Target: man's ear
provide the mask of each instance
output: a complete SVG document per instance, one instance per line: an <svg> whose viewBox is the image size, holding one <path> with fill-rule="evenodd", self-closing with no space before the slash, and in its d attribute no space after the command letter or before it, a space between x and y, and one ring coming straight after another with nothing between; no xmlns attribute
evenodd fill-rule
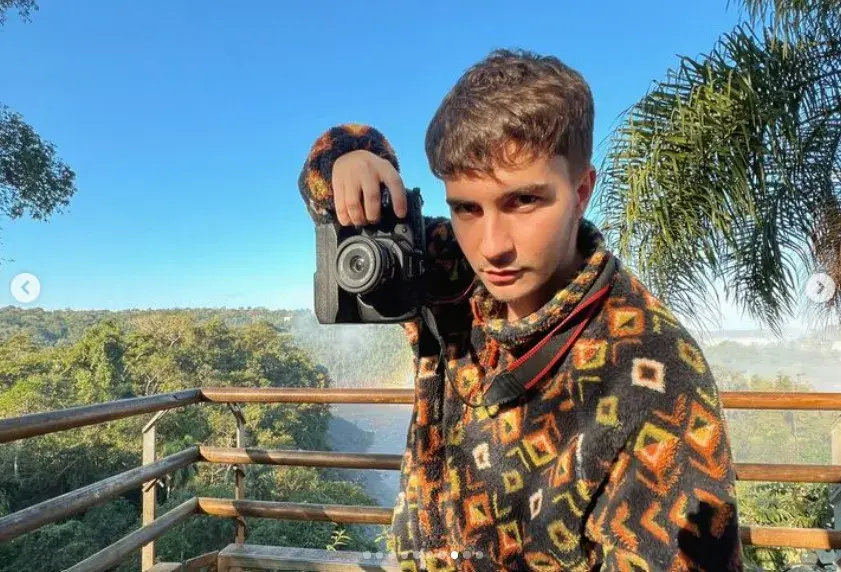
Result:
<svg viewBox="0 0 841 572"><path fill-rule="evenodd" d="M577 198L578 213L579 219L583 217L593 193L595 187L597 176L597 171L591 163L584 172L580 176L578 180L576 192Z"/></svg>

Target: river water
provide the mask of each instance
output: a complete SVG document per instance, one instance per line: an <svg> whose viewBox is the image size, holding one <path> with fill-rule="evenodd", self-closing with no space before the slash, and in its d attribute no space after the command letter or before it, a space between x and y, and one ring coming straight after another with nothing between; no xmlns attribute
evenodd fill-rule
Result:
<svg viewBox="0 0 841 572"><path fill-rule="evenodd" d="M333 416L329 432L332 450L340 452L380 453L402 455L405 449L408 426L411 416L411 405L401 404L334 404L331 409ZM340 471L344 478L362 483L367 493L383 507L393 508L399 488L399 470L344 469Z"/></svg>

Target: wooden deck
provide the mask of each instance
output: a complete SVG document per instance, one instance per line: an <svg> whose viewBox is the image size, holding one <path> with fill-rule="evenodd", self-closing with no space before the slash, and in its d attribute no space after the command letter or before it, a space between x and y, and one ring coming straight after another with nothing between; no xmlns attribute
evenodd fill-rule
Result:
<svg viewBox="0 0 841 572"><path fill-rule="evenodd" d="M231 572L244 568L254 568L262 570L296 570L334 572L359 571L378 571L399 572L400 568L393 554L356 552L352 551L332 551L320 549L231 544L218 553L218 572Z"/></svg>

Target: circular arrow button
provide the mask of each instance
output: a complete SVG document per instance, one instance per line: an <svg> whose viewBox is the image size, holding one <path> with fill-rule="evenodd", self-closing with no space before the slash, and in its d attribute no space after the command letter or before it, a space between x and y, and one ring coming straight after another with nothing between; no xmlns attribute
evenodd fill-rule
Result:
<svg viewBox="0 0 841 572"><path fill-rule="evenodd" d="M10 291L12 295L18 302L25 303L31 303L39 297L41 288L40 282L37 277L29 273L22 273L17 275L11 280Z"/></svg>
<svg viewBox="0 0 841 572"><path fill-rule="evenodd" d="M834 296L836 289L836 285L833 279L828 275L824 273L816 273L811 276L807 282L805 288L807 297L814 302L821 304L829 302Z"/></svg>

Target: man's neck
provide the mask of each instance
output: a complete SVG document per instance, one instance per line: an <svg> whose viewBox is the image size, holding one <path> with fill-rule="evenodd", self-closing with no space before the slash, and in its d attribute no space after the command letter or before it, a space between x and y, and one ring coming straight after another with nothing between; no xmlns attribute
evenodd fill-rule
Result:
<svg viewBox="0 0 841 572"><path fill-rule="evenodd" d="M572 262L559 268L555 275L551 278L537 291L531 294L527 299L523 299L508 303L506 309L508 322L513 322L523 318L535 312L541 308L559 291L567 287L575 277L585 261L584 257L577 248Z"/></svg>

